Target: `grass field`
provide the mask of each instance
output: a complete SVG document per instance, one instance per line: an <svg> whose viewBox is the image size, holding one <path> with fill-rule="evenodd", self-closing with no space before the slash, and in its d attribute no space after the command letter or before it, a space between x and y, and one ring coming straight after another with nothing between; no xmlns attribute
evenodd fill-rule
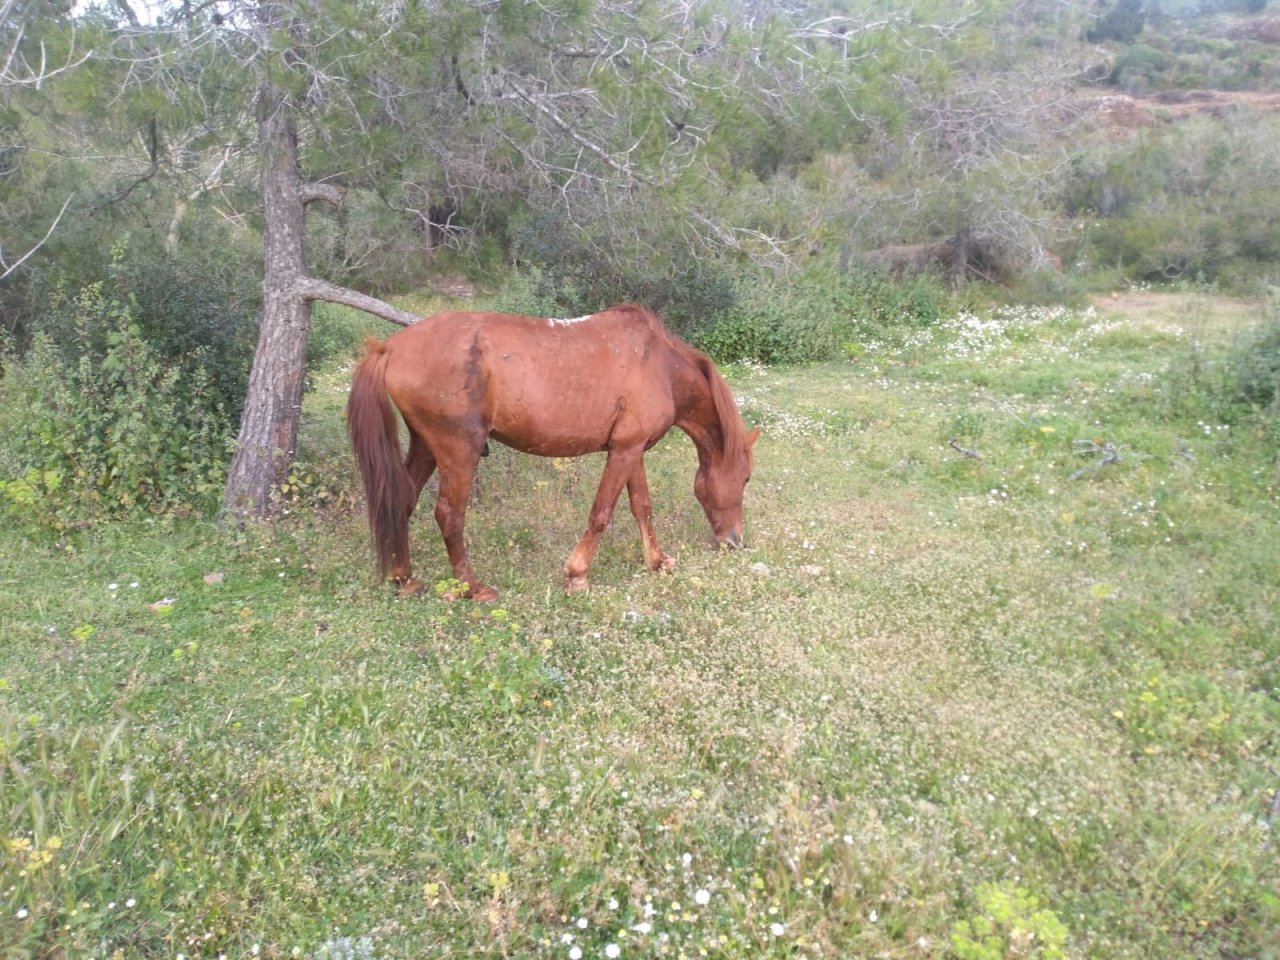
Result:
<svg viewBox="0 0 1280 960"><path fill-rule="evenodd" d="M602 461L540 461L497 449L483 467L468 526L476 572L504 594L496 606L403 599L377 585L340 417L347 375L340 365L317 376L308 400L294 506L277 525L240 531L173 517L53 535L5 521L0 547L0 957L507 957L1272 958L1280 956L1280 476L1273 432L1257 419L1224 424L1205 411L1197 378L1255 309L1205 298L1121 298L1088 310L1009 310L863 341L848 362L788 370L739 365L726 371L749 420L765 427L747 500L747 551L716 552L692 492L693 445L675 433L649 455L659 536L680 563L672 575L648 575L625 505L603 544L588 594L563 596L559 568L583 526ZM448 574L429 509L414 524L417 568L429 582Z"/></svg>

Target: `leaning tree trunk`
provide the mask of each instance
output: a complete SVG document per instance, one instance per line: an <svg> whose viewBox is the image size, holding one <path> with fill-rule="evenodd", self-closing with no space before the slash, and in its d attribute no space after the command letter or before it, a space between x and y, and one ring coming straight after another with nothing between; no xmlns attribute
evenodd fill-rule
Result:
<svg viewBox="0 0 1280 960"><path fill-rule="evenodd" d="M316 199L340 205L343 192L333 185L303 182L299 160L296 110L288 93L267 82L260 91L259 139L263 165L262 180L264 239L263 313L236 448L230 468L222 505L224 515L238 519L267 516L271 511L273 496L286 479L295 454L305 375L305 356L312 300L327 300L364 310L400 325L412 324L417 318L382 301L305 275L304 257L305 206Z"/></svg>
<svg viewBox="0 0 1280 960"><path fill-rule="evenodd" d="M953 247L952 274L951 280L953 288L961 288L967 283L970 264L973 254L973 242L972 231L966 226L961 226L955 236Z"/></svg>
<svg viewBox="0 0 1280 960"><path fill-rule="evenodd" d="M288 94L271 84L265 84L260 92L259 138L263 164L261 183L264 219L264 257L263 308L258 345L256 349L236 447L222 504L224 513L239 518L268 514L273 493L285 479L294 455L305 372L305 352L310 322L310 302L301 295L299 282L304 276L304 224L305 202L299 162L295 109Z"/></svg>

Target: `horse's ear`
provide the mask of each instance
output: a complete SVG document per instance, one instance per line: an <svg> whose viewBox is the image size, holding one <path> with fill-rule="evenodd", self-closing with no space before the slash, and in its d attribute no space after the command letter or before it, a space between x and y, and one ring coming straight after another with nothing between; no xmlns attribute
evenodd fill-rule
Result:
<svg viewBox="0 0 1280 960"><path fill-rule="evenodd" d="M761 433L761 428L758 426L747 433L746 438L748 448L752 448L758 440Z"/></svg>

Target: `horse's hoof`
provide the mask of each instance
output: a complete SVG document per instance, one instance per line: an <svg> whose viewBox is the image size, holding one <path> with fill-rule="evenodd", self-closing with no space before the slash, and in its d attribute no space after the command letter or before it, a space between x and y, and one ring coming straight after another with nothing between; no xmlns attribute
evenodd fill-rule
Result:
<svg viewBox="0 0 1280 960"><path fill-rule="evenodd" d="M492 602L498 599L499 593L494 589L481 583L471 584L467 595L468 598L476 602Z"/></svg>
<svg viewBox="0 0 1280 960"><path fill-rule="evenodd" d="M566 593L574 593L586 590L589 586L588 578L584 575L580 576L566 576L564 582L564 589Z"/></svg>
<svg viewBox="0 0 1280 960"><path fill-rule="evenodd" d="M424 590L426 585L412 578L400 582L398 592L398 596L402 598L407 598L420 596Z"/></svg>
<svg viewBox="0 0 1280 960"><path fill-rule="evenodd" d="M677 560L673 557L664 555L658 565L652 569L656 572L669 572L674 570L677 565Z"/></svg>

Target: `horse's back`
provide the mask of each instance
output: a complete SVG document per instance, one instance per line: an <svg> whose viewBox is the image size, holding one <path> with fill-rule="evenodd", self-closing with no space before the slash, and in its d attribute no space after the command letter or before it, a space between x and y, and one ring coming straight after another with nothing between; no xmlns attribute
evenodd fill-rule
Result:
<svg viewBox="0 0 1280 960"><path fill-rule="evenodd" d="M622 432L656 438L670 426L675 412L671 396L669 342L659 319L644 308L625 306L574 319L541 318L502 313L448 312L433 315L388 338L387 388L408 420L420 420L424 433L447 422L479 418L495 439L521 450L546 455L569 456L607 448Z"/></svg>

